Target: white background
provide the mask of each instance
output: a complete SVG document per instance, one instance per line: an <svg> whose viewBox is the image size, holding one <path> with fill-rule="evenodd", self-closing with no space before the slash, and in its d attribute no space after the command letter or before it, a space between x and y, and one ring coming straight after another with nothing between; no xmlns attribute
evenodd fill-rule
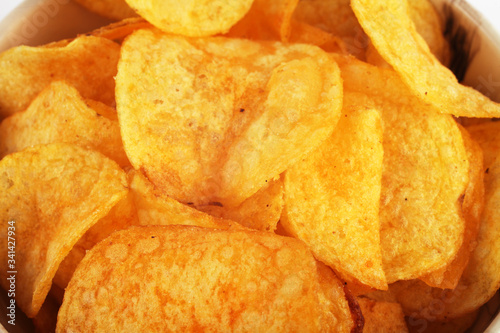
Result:
<svg viewBox="0 0 500 333"><path fill-rule="evenodd" d="M496 29L500 33L500 0L468 0L468 2L485 16ZM12 11L18 5L24 1L22 0L0 0L0 21Z"/></svg>

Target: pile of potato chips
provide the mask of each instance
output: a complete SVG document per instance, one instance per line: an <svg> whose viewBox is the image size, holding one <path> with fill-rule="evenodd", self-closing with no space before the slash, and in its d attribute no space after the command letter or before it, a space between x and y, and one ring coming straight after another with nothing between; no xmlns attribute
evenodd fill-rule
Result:
<svg viewBox="0 0 500 333"><path fill-rule="evenodd" d="M443 35L443 20L428 0L237 0L233 1L77 0L92 11L123 20L84 35L38 47L17 46L0 54L0 215L1 286L8 290L8 225L15 225L16 303L40 332L141 331L404 332L463 332L474 323L479 308L496 293L500 285L500 132L500 105L459 82L447 67L454 55Z"/></svg>

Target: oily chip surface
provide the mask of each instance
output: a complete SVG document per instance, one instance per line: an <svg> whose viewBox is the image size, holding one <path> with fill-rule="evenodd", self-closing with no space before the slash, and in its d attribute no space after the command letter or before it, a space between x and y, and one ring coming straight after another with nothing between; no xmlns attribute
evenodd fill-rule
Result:
<svg viewBox="0 0 500 333"><path fill-rule="evenodd" d="M312 150L332 132L338 120L342 103L342 86L338 67L330 57L317 47L305 45L289 45L222 38L191 39L167 35L155 30L139 30L129 37L122 47L122 52L117 78L117 109L125 149L134 168L143 172L154 185L180 202L198 205L219 202L224 205L237 206L282 172L302 156Z"/></svg>
<svg viewBox="0 0 500 333"><path fill-rule="evenodd" d="M47 46L36 47L22 46L15 47L0 54L0 108L0 119L16 112L25 110L36 96L50 83L57 80L64 80L75 87L83 97L99 101L111 106L115 104L114 92L115 84L114 79L120 51L120 46L116 43L105 38L90 36L81 36L70 42L51 47Z"/></svg>
<svg viewBox="0 0 500 333"><path fill-rule="evenodd" d="M0 231L2 286L8 290L7 271L13 271L12 267L7 267L8 258L8 235L15 239L15 270L17 270L16 289L16 304L30 317L35 317L49 291L58 266L81 236L113 207L128 192L125 174L117 164L99 153L68 144L51 144L37 146L7 156L0 161L0 218L6 226Z"/></svg>
<svg viewBox="0 0 500 333"><path fill-rule="evenodd" d="M248 12L254 0L233 0L229 1L213 0L187 0L183 1L169 0L126 0L127 4L148 21L161 30L170 33L194 37L209 36L226 32Z"/></svg>
<svg viewBox="0 0 500 333"><path fill-rule="evenodd" d="M285 174L285 217L281 219L282 225L289 233L305 242L311 249L317 258L335 269L343 279L350 282L354 281L379 289L388 289L382 265L379 213L383 161L382 126L379 111L364 101L367 97L354 94L345 94L343 111L343 115L331 136L317 149L287 170Z"/></svg>
<svg viewBox="0 0 500 333"><path fill-rule="evenodd" d="M324 273L303 243L293 239L262 232L215 230L189 226L151 226L132 228L115 233L94 247L83 260L66 290L65 298L58 317L57 332L82 331L150 331L161 330L190 332L199 331L268 331L285 332L301 330L316 332L332 327L341 332L350 332L354 324L342 284L331 283L337 280L332 273ZM323 289L324 282L328 288Z"/></svg>

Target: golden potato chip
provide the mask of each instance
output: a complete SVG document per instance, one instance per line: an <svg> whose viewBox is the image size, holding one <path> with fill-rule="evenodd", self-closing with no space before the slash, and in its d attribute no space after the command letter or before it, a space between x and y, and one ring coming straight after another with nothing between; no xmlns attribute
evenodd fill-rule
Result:
<svg viewBox="0 0 500 333"><path fill-rule="evenodd" d="M290 42L295 43L303 43L315 45L320 47L327 52L331 52L347 54L348 53L347 48L344 41L340 38L329 33L323 30L306 23L295 20L291 21L292 30L290 38Z"/></svg>
<svg viewBox="0 0 500 333"><path fill-rule="evenodd" d="M137 15L132 8L130 8L124 0L74 0L89 10L98 14L105 17L116 20L120 20L132 17Z"/></svg>
<svg viewBox="0 0 500 333"><path fill-rule="evenodd" d="M245 15L250 10L253 0L211 1L187 0L188 1L162 0L126 0L129 6L133 8L137 13L162 31L179 35L195 37L209 36L221 33L225 33Z"/></svg>
<svg viewBox="0 0 500 333"><path fill-rule="evenodd" d="M479 230L480 220L484 205L484 180L483 157L482 151L479 145L473 141L469 134L464 128L460 126L466 149L470 167L469 172L469 183L465 191L462 206L465 222L465 228L464 239L460 248L454 260L447 266L420 278L430 286L446 289L454 289L457 285L464 270L475 247L477 235Z"/></svg>
<svg viewBox="0 0 500 333"><path fill-rule="evenodd" d="M462 210L462 201L469 178L469 164L463 139L457 124L450 115L435 113L433 109L412 95L393 70L378 68L349 57L335 56L341 68L345 91L365 92L372 98L381 113L384 126L383 146L384 150L384 159L380 213L382 255L387 282L416 278L441 268L450 263L457 253L463 241L465 226Z"/></svg>
<svg viewBox="0 0 500 333"><path fill-rule="evenodd" d="M390 286L391 292L402 305L406 314L418 319L445 320L462 316L476 310L484 304L496 293L500 286L500 276L499 272L500 262L500 227L498 223L500 216L500 158L497 158L485 176L485 206L482 216L476 247L457 287L452 290L446 289L433 288L418 280L396 282Z"/></svg>
<svg viewBox="0 0 500 333"><path fill-rule="evenodd" d="M55 81L45 88L33 101L26 111L16 113L3 121L0 125L0 158L6 155L34 145L61 142L71 143L101 152L106 156L114 160L123 167L130 164L123 148L119 126L115 110L101 103L98 109L94 108L82 98L75 88L62 81Z"/></svg>
<svg viewBox="0 0 500 333"><path fill-rule="evenodd" d="M105 38L90 36L80 36L65 46L45 47L37 47L19 46L8 50L0 54L0 105L0 119L16 112L25 110L36 96L50 83L57 80L64 80L75 87L83 97L99 101L114 107L114 78L118 61L120 49L119 45Z"/></svg>
<svg viewBox="0 0 500 333"><path fill-rule="evenodd" d="M441 64L431 52L425 41L418 33L409 15L408 5L407 1L395 0L384 1L372 0L352 0L351 5L354 12L364 30L368 35L378 51L382 56L397 72L408 87L421 101L432 105L436 111L457 116L476 117L500 117L500 105L496 103L472 88L460 85L452 72Z"/></svg>
<svg viewBox="0 0 500 333"><path fill-rule="evenodd" d="M211 203L207 205L195 207L196 208L213 216L235 221L244 226L253 229L264 231L275 231L284 206L284 197L283 180L279 179L269 181L267 186L265 186L253 195L244 201L238 207L232 207L224 206L219 203Z"/></svg>
<svg viewBox="0 0 500 333"><path fill-rule="evenodd" d="M416 30L423 39L424 39L430 50L443 65L447 66L450 60L451 53L449 45L443 34L444 28L439 15L432 3L428 0L408 0L410 18L413 22Z"/></svg>
<svg viewBox="0 0 500 333"><path fill-rule="evenodd" d="M331 267L346 281L358 281L363 284L379 289L388 289L382 265L380 238L379 210L383 159L382 137L383 135L379 112L357 94L344 94L343 115L332 135L317 149L287 170L285 174L285 217L281 221L282 225L289 233L305 242L317 258Z"/></svg>
<svg viewBox="0 0 500 333"><path fill-rule="evenodd" d="M238 223L220 218L214 217L205 213L183 204L157 190L152 183L147 180L142 174L132 171L129 176L131 180L130 187L139 220L139 225L188 225L209 228L221 229L238 228L242 228Z"/></svg>
<svg viewBox="0 0 500 333"><path fill-rule="evenodd" d="M166 194L184 203L192 202L195 206L216 202L230 206L237 206L329 136L339 119L342 102L342 90L340 74L334 61L322 50L313 46L294 44L290 45L223 38L189 39L167 35L155 30L139 30L129 37L123 45L117 78L117 108L125 149L133 166L144 173L151 182Z"/></svg>
<svg viewBox="0 0 500 333"><path fill-rule="evenodd" d="M500 122L496 121L494 122L487 122L471 126L467 126L467 130L475 141L480 145L483 152L484 162L484 168L487 169L494 161L496 157L500 155Z"/></svg>
<svg viewBox="0 0 500 333"><path fill-rule="evenodd" d="M0 161L0 219L4 225L1 232L1 284L4 289L9 290L8 272L17 271L16 280L16 302L29 317L35 317L51 287L52 280L60 263L83 234L112 208L127 192L125 174L116 163L108 159L99 153L68 144L51 144L32 147L5 157Z"/></svg>
<svg viewBox="0 0 500 333"><path fill-rule="evenodd" d="M105 238L109 236L112 232L125 229L133 225L140 225L132 193L130 192L123 198L111 209L107 215L102 218L88 230L81 237L61 263L58 268L56 274L53 279L53 284L63 290L66 288L76 268L85 255L86 251L90 250L93 246Z"/></svg>
<svg viewBox="0 0 500 333"><path fill-rule="evenodd" d="M409 332L405 321L405 317L401 307L398 303L384 302L377 301L366 298L358 298L357 300L361 308L365 323L363 331L365 333L375 333L379 332L390 333L400 333Z"/></svg>
<svg viewBox="0 0 500 333"><path fill-rule="evenodd" d="M249 12L237 23L231 28L227 34L228 37L243 38L257 40L273 40L285 42L289 41L292 27L291 22L292 16L299 0L276 0L272 1L262 0L254 0Z"/></svg>
<svg viewBox="0 0 500 333"><path fill-rule="evenodd" d="M323 30L329 33L333 36L340 37L348 53L353 55L360 59L364 60L366 47L368 47L369 39L359 24L350 6L350 0L301 0L298 4L293 16L294 20L304 23ZM293 30L292 35L296 32Z"/></svg>
<svg viewBox="0 0 500 333"><path fill-rule="evenodd" d="M115 233L91 249L79 266L67 289L58 318L57 331L153 331L159 328L175 331L265 331L272 328L278 332L300 331L318 332L334 326L339 332L350 332L354 325L346 295L340 281L330 282L327 289L321 286L322 274L315 259L305 245L299 241L265 232L256 232L217 230L187 226L151 226L133 228ZM328 280L337 280L331 272Z"/></svg>
<svg viewBox="0 0 500 333"><path fill-rule="evenodd" d="M133 17L135 18L130 18L117 22L112 23L106 26L101 27L90 32L85 35L89 35L106 38L112 40L121 44L125 37L126 37L136 30L144 28L150 28L153 26L148 22L140 17Z"/></svg>

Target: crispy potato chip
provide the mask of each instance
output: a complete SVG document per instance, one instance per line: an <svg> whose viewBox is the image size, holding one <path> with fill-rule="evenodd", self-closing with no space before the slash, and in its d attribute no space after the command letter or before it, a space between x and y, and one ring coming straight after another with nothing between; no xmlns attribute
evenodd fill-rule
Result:
<svg viewBox="0 0 500 333"><path fill-rule="evenodd" d="M246 40L222 38L192 39L165 35L158 31L140 30L129 37L123 45L117 80L117 107L125 149L133 166L143 172L151 182L166 194L182 202L198 205L219 202L225 206L237 206L296 161L313 149L331 133L339 118L342 100L341 78L335 62L319 48L302 44L258 43Z"/></svg>
<svg viewBox="0 0 500 333"><path fill-rule="evenodd" d="M101 103L98 109L94 108L82 98L75 88L62 81L57 81L50 84L36 97L26 111L16 113L3 121L0 125L0 158L6 155L34 145L61 142L71 143L101 152L106 156L114 160L121 166L126 166L130 164L123 148L117 116L115 110Z"/></svg>
<svg viewBox="0 0 500 333"><path fill-rule="evenodd" d="M130 8L124 0L74 0L89 10L102 16L112 19L116 20L120 20L132 17L137 15L132 8Z"/></svg>
<svg viewBox="0 0 500 333"><path fill-rule="evenodd" d="M472 88L460 85L452 72L441 64L431 52L425 41L418 33L409 15L407 0L390 0L386 1L370 0L352 0L351 5L361 25L381 55L397 72L405 83L420 100L433 106L435 110L445 114L452 114L456 116L477 117L500 117L500 106Z"/></svg>
<svg viewBox="0 0 500 333"><path fill-rule="evenodd" d="M398 282L390 286L390 290L403 307L406 314L416 318L444 320L459 317L476 310L484 304L496 293L500 286L500 276L499 272L500 262L500 227L498 222L500 218L500 158L497 158L494 163L490 166L489 171L485 176L485 206L482 216L477 242L477 246L472 255L459 283L455 289L451 290L446 289L432 288L418 280Z"/></svg>
<svg viewBox="0 0 500 333"><path fill-rule="evenodd" d="M67 287L67 286L76 268L85 255L86 251L90 250L94 245L101 241L115 231L126 229L131 226L140 224L134 201L133 195L131 191L111 209L107 215L102 218L88 230L85 233L78 241L60 264L52 283L63 290Z"/></svg>
<svg viewBox="0 0 500 333"><path fill-rule="evenodd" d="M150 28L153 26L141 17L133 17L135 18L130 18L117 22L115 22L103 27L101 27L84 35L89 35L106 38L114 41L120 43L129 35L135 31L144 28Z"/></svg>
<svg viewBox="0 0 500 333"><path fill-rule="evenodd" d="M350 6L350 0L301 0L298 4L293 17L294 20L313 26L329 33L333 36L340 37L348 53L353 55L362 60L365 60L365 50L369 43L369 39L359 24ZM292 36L296 33L294 29Z"/></svg>
<svg viewBox="0 0 500 333"><path fill-rule="evenodd" d="M99 153L68 144L51 144L33 147L7 156L0 161L0 219L4 225L0 239L2 261L1 266L2 287L9 290L8 271L17 270L16 282L16 302L29 317L35 317L51 287L52 280L60 263L83 234L112 208L127 192L125 174L116 163L108 159ZM8 242L15 242L15 267L7 267L9 262Z"/></svg>
<svg viewBox="0 0 500 333"><path fill-rule="evenodd" d="M381 302L365 298L358 298L357 300L361 308L365 323L363 331L365 333L375 333L379 332L390 333L400 333L409 332L405 321L405 317L401 307L398 303L385 302Z"/></svg>
<svg viewBox="0 0 500 333"><path fill-rule="evenodd" d="M448 266L419 278L431 286L445 289L454 289L457 285L463 272L476 245L476 240L479 229L481 215L484 205L484 180L483 157L482 151L479 145L473 141L469 134L464 128L460 126L466 149L470 167L469 172L469 183L465 192L462 206L465 222L465 228L464 239L458 253L453 261Z"/></svg>
<svg viewBox="0 0 500 333"><path fill-rule="evenodd" d="M227 34L228 37L243 38L257 40L273 40L285 42L289 41L292 27L291 22L292 16L299 0L276 0L272 1L262 0L254 0L249 12L237 23L230 30Z"/></svg>
<svg viewBox="0 0 500 333"><path fill-rule="evenodd" d="M213 216L235 221L244 226L253 229L264 231L269 231L274 232L283 210L284 204L284 194L283 181L279 178L275 180L270 180L268 185L263 187L256 193L244 201L239 206L235 207L224 206L219 203L212 203L208 205L195 207L196 208Z"/></svg>
<svg viewBox="0 0 500 333"><path fill-rule="evenodd" d="M289 233L305 242L311 249L317 258L336 270L344 280L355 281L379 289L387 289L381 258L379 212L383 157L382 138L382 130L379 112L356 94L345 94L343 114L334 132L320 147L287 170L285 174L285 217L280 222Z"/></svg>
<svg viewBox="0 0 500 333"><path fill-rule="evenodd" d="M211 216L205 213L183 204L157 190L152 183L147 180L142 174L132 171L129 176L131 180L130 186L139 220L139 225L188 225L209 228L221 229L242 228L238 223L228 220Z"/></svg>
<svg viewBox="0 0 500 333"><path fill-rule="evenodd" d="M345 91L365 92L374 100L376 107L380 109L384 126L384 163L382 181L382 194L380 212L382 254L387 282L416 278L441 268L450 263L457 253L463 241L465 223L462 212L462 202L466 187L469 181L469 163L461 133L455 120L449 115L435 113L431 107L423 103L412 95L393 70L379 68L359 61L352 57L335 56L341 68Z"/></svg>
<svg viewBox="0 0 500 333"><path fill-rule="evenodd" d="M196 37L209 36L221 33L225 33L245 15L249 10L254 0L210 1L189 0L180 2L173 0L126 0L127 3L141 16L161 30L170 33L186 36Z"/></svg>
<svg viewBox="0 0 500 333"><path fill-rule="evenodd" d="M447 66L450 60L451 53L448 41L445 38L443 32L444 30L441 18L432 3L428 0L408 0L409 10L409 15L415 26L415 29L428 45L430 50L443 65Z"/></svg>
<svg viewBox="0 0 500 333"><path fill-rule="evenodd" d="M108 39L91 36L80 36L65 46L45 47L37 47L19 46L8 50L0 54L0 105L0 119L16 112L25 110L36 96L52 81L63 80L74 86L84 97L102 102L114 107L114 78L119 56L120 46Z"/></svg>
<svg viewBox="0 0 500 333"><path fill-rule="evenodd" d="M500 122L497 121L493 122L488 122L467 127L467 130L475 141L480 145L483 152L484 162L484 166L485 170L495 161L496 157L500 155Z"/></svg>
<svg viewBox="0 0 500 333"><path fill-rule="evenodd" d="M331 34L323 30L306 23L295 20L291 21L292 30L290 38L290 42L295 43L303 43L315 45L319 47L328 52L331 52L347 54L348 53L347 48L343 40L338 37Z"/></svg>
<svg viewBox="0 0 500 333"><path fill-rule="evenodd" d="M279 332L303 330L314 332L334 327L340 332L351 332L354 323L341 282L330 273L328 289L319 284L323 277L314 258L307 248L300 241L264 232L227 231L185 226L151 226L133 228L115 233L89 251L77 270L67 289L64 301L59 313L57 331L151 331L160 327L175 331L263 331L272 328Z"/></svg>

